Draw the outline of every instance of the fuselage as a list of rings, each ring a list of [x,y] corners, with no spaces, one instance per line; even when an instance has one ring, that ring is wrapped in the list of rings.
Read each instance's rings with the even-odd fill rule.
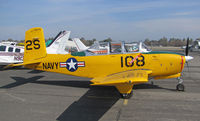
[[[24,48],[22,47],[10,45],[2,44],[0,44],[0,65],[7,65],[11,63],[18,63],[23,62],[23,58]]]
[[[47,54],[47,55],[39,64],[30,66],[25,66],[28,68],[33,68],[37,70],[40,70],[60,73],[77,76],[84,77],[92,78],[97,77],[101,77],[112,74],[129,70],[140,69],[145,69],[152,70],[151,77],[162,76],[167,76],[176,74],[180,73],[183,69],[185,62],[185,57],[179,54],[171,53],[162,53],[151,52],[147,53],[143,53],[143,54],[138,53],[116,54],[103,55],[91,56],[73,56],[70,54],[63,55],[61,54]]]

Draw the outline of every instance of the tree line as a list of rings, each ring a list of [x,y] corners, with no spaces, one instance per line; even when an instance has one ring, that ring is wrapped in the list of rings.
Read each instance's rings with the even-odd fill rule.
[[[185,46],[187,42],[187,38],[179,39],[181,38],[171,38],[167,39],[166,37],[163,37],[158,40],[151,40],[147,38],[144,41],[144,43],[148,46],[174,46],[176,47]],[[90,45],[94,44],[95,41],[105,42],[109,42],[113,41],[112,38],[109,37],[109,38],[102,40],[98,40],[94,38],[90,40],[87,40],[83,37],[81,37],[80,40],[87,46],[92,46]],[[22,43],[25,41],[23,40],[14,40],[10,38],[7,40],[1,40],[4,41],[15,42]],[[192,44],[193,40],[192,38],[189,38],[189,43]],[[55,38],[51,37],[47,39],[46,38],[46,42],[48,40],[52,40]],[[200,38],[195,39],[198,40],[200,40]],[[134,41],[134,40],[131,42],[136,42],[138,41]],[[72,40],[70,37],[69,40]]]
[[[178,47],[185,46],[187,42],[187,38],[179,39],[181,38],[171,38],[167,39],[166,37],[163,37],[158,40],[151,40],[147,38],[144,41],[144,43],[148,46],[171,46]],[[87,40],[82,37],[80,40],[85,44],[85,45],[90,46],[96,41],[97,41],[96,39],[88,40]],[[101,40],[100,42],[109,42],[114,41],[110,38],[106,38],[108,39]],[[189,44],[192,44],[193,43],[193,39],[191,38],[189,38]],[[200,40],[200,38],[195,39],[198,40]],[[138,42],[136,41],[131,41],[134,42]]]
[[[148,46],[172,46],[176,47],[185,46],[187,42],[187,38],[179,39],[181,38],[172,38],[168,39],[165,37],[162,38],[158,40],[151,40],[147,39],[149,38],[145,39],[144,43]],[[191,38],[189,38],[189,44],[192,44],[193,43],[193,39]],[[198,40],[200,40],[200,38],[195,39]]]

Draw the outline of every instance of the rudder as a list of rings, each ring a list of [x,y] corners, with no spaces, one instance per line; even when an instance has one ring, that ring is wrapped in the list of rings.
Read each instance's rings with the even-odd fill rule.
[[[25,37],[25,44],[24,59],[24,63],[37,60],[42,58],[46,57],[47,54],[46,49],[45,41],[43,31],[43,29],[39,27],[34,27],[36,28],[32,28],[27,31],[26,30]]]

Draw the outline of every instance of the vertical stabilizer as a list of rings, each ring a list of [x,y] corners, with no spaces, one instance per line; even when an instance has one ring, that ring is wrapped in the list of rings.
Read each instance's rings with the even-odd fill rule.
[[[78,51],[83,51],[88,49],[88,47],[87,47],[83,44],[79,38],[74,38],[73,40],[77,47]]]
[[[70,46],[70,44],[71,41],[69,41],[70,31],[61,31],[54,39],[51,43],[46,49],[47,49],[47,53],[50,54],[66,54],[69,53],[65,50],[66,46]],[[71,46],[75,46],[76,45],[71,45]]]
[[[43,31],[43,29],[39,27],[35,27],[37,28],[32,28],[27,31],[26,30],[25,37],[25,46],[24,50],[25,48],[24,57],[24,63],[40,59],[45,57],[47,53],[46,52],[46,48],[44,36]]]
[[[56,53],[59,54],[65,54],[69,53],[65,50],[66,46],[76,46],[74,45],[69,45],[72,43],[69,43],[73,41],[69,41],[70,31],[63,31],[63,36],[59,39],[59,43]]]

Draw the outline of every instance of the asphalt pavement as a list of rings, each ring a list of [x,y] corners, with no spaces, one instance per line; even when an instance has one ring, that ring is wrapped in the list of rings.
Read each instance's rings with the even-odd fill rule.
[[[183,77],[185,88],[185,92],[179,92],[175,90],[177,83],[177,79],[152,80],[148,83],[144,84],[136,85],[133,90],[134,91],[133,96],[129,99],[121,99],[117,90],[113,87],[101,87],[97,86],[93,87],[89,86],[90,83],[88,78],[83,78],[60,74],[47,72],[37,71],[22,68],[5,70],[0,71],[0,121],[99,121],[97,120],[104,121],[200,121],[200,52],[195,52],[189,54],[195,58],[188,64],[189,68],[185,67],[183,73]]]

